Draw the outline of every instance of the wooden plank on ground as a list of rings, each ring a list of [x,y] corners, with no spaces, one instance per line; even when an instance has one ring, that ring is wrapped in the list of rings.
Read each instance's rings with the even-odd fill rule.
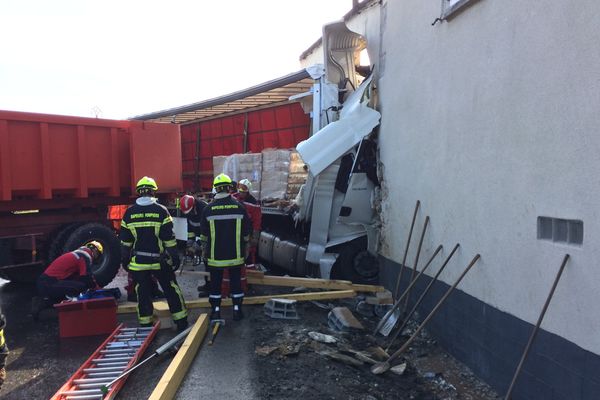
[[[161,400],[174,399],[177,391],[191,364],[208,330],[209,322],[207,314],[201,314],[170,364],[152,393],[148,400]]]
[[[340,280],[334,280],[311,278],[288,277],[263,275],[262,277],[248,275],[247,280],[249,284],[267,285],[274,286],[307,287],[308,288],[318,288],[330,290],[354,290],[360,292],[382,292],[386,290],[383,286],[358,284],[354,284],[350,281]]]
[[[280,294],[275,295],[255,296],[249,296],[244,298],[244,304],[264,304],[269,300],[275,298],[291,299],[299,301],[328,300],[356,297],[356,292],[353,290],[337,290],[335,291],[312,292],[304,293]],[[188,309],[201,308],[210,308],[208,298],[199,298],[201,299],[186,300],[186,305]],[[136,312],[136,303],[129,302],[118,306],[117,313],[122,314]],[[155,311],[163,312],[168,309],[167,303],[163,301],[153,303]],[[230,298],[222,300],[221,306],[231,306],[232,302]]]

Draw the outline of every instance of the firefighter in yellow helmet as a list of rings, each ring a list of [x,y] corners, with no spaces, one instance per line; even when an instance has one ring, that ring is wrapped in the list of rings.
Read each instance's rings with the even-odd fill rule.
[[[250,235],[252,229],[249,217],[244,207],[230,195],[233,184],[229,176],[220,173],[214,180],[213,185],[216,192],[214,200],[204,208],[200,222],[200,238],[203,250],[203,255],[206,260],[207,268],[210,273],[210,290],[209,301],[212,307],[211,320],[220,319],[221,287],[224,268],[229,269],[234,320],[239,320],[243,318],[242,305],[244,294],[241,285],[241,268],[244,264]]]
[[[134,205],[128,208],[122,220],[120,235],[122,250],[122,263],[125,268],[132,273],[138,304],[138,319],[141,326],[150,326],[152,322],[153,309],[152,300],[152,276],[156,277],[166,297],[174,321],[179,331],[184,331],[188,327],[187,311],[180,287],[177,283],[174,272],[180,265],[180,259],[177,251],[172,218],[166,208],[157,202],[155,195],[158,187],[154,179],[145,176],[138,181],[136,189],[139,196]]]

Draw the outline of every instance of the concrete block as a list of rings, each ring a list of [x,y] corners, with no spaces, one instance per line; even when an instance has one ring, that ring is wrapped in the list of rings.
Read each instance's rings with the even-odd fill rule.
[[[363,330],[364,328],[362,324],[361,324],[347,307],[337,307],[328,313],[328,324],[332,329],[339,330],[349,330],[354,329]]]
[[[272,318],[283,319],[299,319],[299,317],[296,308],[296,301],[288,299],[279,299],[275,298],[267,301],[264,306],[264,311],[266,315]]]

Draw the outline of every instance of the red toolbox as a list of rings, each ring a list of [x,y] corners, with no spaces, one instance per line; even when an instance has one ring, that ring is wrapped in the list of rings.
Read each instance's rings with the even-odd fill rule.
[[[113,332],[117,325],[117,319],[116,315],[117,305],[115,298],[111,297],[102,298],[74,301],[64,301],[53,306],[58,310],[59,320],[59,334],[61,338],[83,336],[89,336],[105,334]]]

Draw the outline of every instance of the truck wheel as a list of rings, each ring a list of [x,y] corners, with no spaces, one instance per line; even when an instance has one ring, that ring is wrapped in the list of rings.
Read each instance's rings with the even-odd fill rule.
[[[120,266],[120,243],[114,232],[108,227],[99,223],[88,223],[74,230],[69,236],[64,247],[64,251],[72,251],[93,240],[100,242],[104,248],[104,252],[101,256],[91,267],[98,284],[103,287],[107,285],[113,280],[117,273]]]
[[[379,279],[379,266],[377,258],[367,251],[367,241],[366,237],[361,237],[343,245],[339,251],[339,255],[333,268],[335,276],[345,280],[349,280],[355,283],[368,284],[377,284]]]
[[[73,231],[82,225],[78,223],[73,223],[60,227],[57,232],[48,249],[47,261],[47,265],[48,265],[57,258],[61,255],[65,253],[65,245],[67,240]]]

